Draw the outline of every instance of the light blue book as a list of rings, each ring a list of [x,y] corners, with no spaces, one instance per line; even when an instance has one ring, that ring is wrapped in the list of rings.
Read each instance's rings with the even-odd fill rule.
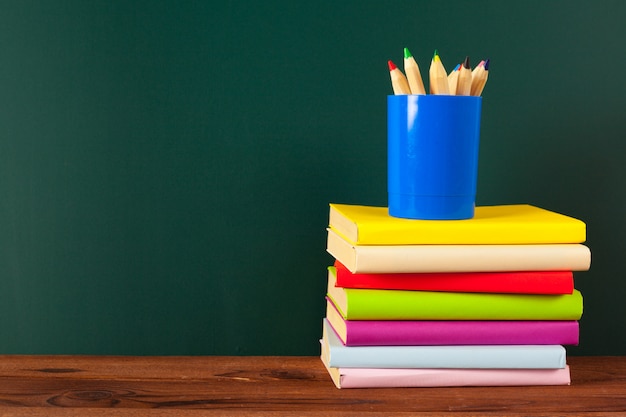
[[[335,368],[430,368],[497,369],[560,369],[566,367],[566,352],[564,347],[560,345],[505,345],[417,346],[345,346],[336,334],[328,321],[324,319],[323,327],[322,348],[327,353],[329,366]]]

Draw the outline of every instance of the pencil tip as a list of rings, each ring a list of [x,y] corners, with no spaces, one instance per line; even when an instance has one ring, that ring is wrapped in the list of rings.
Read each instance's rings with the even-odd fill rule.
[[[396,69],[397,68],[395,64],[390,60],[388,62],[389,71],[392,71]]]
[[[467,69],[471,68],[470,67],[470,63],[469,56],[466,56],[466,57],[463,63],[463,67]]]
[[[438,51],[439,50],[435,49],[433,57],[433,61],[437,56],[438,58]]]
[[[412,56],[408,48],[405,47],[404,50],[404,58],[407,59],[412,57]]]
[[[489,68],[490,59],[486,59],[484,63],[484,68],[487,72]]]

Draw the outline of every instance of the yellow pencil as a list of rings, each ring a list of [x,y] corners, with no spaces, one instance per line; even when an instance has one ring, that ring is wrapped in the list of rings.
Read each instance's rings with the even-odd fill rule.
[[[390,59],[388,63],[392,85],[393,90],[395,95],[407,95],[411,94],[408,82],[404,74],[396,66]]]
[[[469,57],[466,57],[464,61],[459,70],[458,81],[456,91],[456,95],[463,96],[469,96],[470,94],[472,82],[472,75],[469,62]]]
[[[426,94],[424,86],[418,64],[408,49],[409,48],[404,48],[404,68],[405,72],[411,92],[411,94]]]
[[[429,71],[429,85],[431,94],[444,95],[450,95],[449,86],[447,76],[447,74],[439,56],[437,50],[435,50],[434,55],[432,59],[431,64]]]
[[[488,78],[489,59],[481,62],[472,72],[472,84],[470,92],[470,95],[475,96],[480,96],[484,88]]]
[[[457,64],[457,65],[454,69],[448,76],[448,80],[449,88],[450,92],[456,92],[458,80],[460,65],[461,64]]]

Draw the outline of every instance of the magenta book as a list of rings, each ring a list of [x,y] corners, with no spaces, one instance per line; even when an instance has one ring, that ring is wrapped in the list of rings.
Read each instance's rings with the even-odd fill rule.
[[[579,341],[579,322],[574,320],[554,321],[543,320],[529,321],[416,321],[408,320],[401,321],[385,320],[345,320],[336,309],[331,301],[327,298],[327,319],[345,346],[376,346],[443,345],[577,345]]]

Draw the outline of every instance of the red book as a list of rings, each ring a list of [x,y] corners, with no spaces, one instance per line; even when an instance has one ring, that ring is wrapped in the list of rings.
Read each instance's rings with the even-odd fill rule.
[[[339,261],[335,261],[336,275],[336,286],[347,288],[382,289],[434,291],[457,292],[544,294],[572,294],[574,288],[573,271],[535,271],[491,272],[443,273],[391,273],[387,274],[357,273],[352,273],[343,265]]]

